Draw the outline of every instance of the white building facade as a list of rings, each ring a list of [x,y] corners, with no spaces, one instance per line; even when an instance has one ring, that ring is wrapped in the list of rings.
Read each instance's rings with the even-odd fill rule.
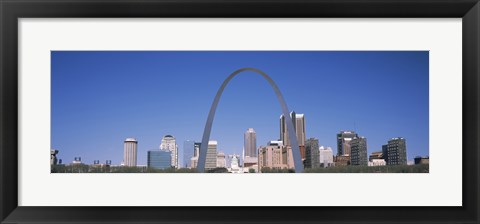
[[[226,157],[224,153],[222,152],[218,152],[217,157],[217,166],[215,167],[220,168],[226,168]]]
[[[324,146],[320,146],[319,149],[320,162],[321,166],[326,167],[334,166],[333,165],[333,151],[331,147],[327,147],[325,148]]]
[[[124,166],[137,166],[137,140],[133,138],[127,138],[124,142],[124,160],[123,162]]]
[[[176,138],[171,135],[165,135],[162,139],[160,146],[159,145],[160,150],[167,150],[171,152],[171,166],[176,168],[180,167],[178,165],[178,146],[176,143]]]
[[[386,161],[383,159],[371,159],[373,160],[368,162],[368,166],[386,166]]]

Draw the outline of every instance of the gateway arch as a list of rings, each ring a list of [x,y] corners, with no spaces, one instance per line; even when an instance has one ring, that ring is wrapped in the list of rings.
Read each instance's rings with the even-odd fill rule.
[[[205,167],[208,144],[210,137],[213,121],[218,104],[222,94],[225,88],[230,81],[232,79],[237,75],[245,71],[249,71],[254,72],[262,76],[267,80],[275,92],[278,99],[284,116],[287,124],[288,134],[290,141],[294,161],[295,171],[299,173],[303,172],[303,165],[301,157],[297,138],[292,120],[289,115],[289,111],[287,106],[281,93],[278,87],[275,83],[267,74],[260,70],[255,68],[242,68],[235,71],[227,77],[217,92],[208,115],[208,116],[204,130],[202,141],[200,148],[199,157],[197,167],[198,172],[202,173],[205,172]]]

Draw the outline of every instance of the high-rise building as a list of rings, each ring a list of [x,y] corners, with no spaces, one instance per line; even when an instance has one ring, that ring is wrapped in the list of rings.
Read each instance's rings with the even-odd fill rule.
[[[210,140],[208,144],[206,159],[205,164],[205,168],[206,170],[215,169],[217,165],[217,148],[218,142],[214,140]]]
[[[343,155],[347,156],[350,155],[351,151],[350,142],[354,137],[358,137],[358,136],[355,132],[351,131],[341,131],[341,132],[337,134],[337,155]]]
[[[386,162],[388,165],[388,144],[384,145],[382,145],[382,157]]]
[[[294,168],[292,151],[291,147],[284,146],[280,141],[270,141],[267,146],[260,146],[258,150],[259,150],[258,157],[258,169],[260,170],[265,167],[276,169],[282,169],[287,168],[289,169]]]
[[[368,164],[367,143],[367,139],[364,137],[355,137],[350,141],[351,153],[351,165],[356,165],[367,166]]]
[[[400,137],[396,138],[392,138],[392,139],[388,141],[387,148],[387,165],[407,165],[406,145],[406,141],[403,137]]]
[[[175,168],[177,168],[179,167],[178,162],[178,146],[176,143],[176,138],[171,135],[165,135],[162,139],[162,141],[159,148],[161,149],[159,150],[167,150],[171,152],[171,166]]]
[[[195,142],[191,140],[185,140],[183,146],[183,164],[181,164],[181,167],[190,168],[191,168],[191,158],[194,157],[195,151]]]
[[[306,151],[305,168],[316,168],[320,167],[320,160],[319,147],[319,143],[318,139],[314,138],[309,138],[306,142]]]
[[[131,167],[137,166],[137,140],[133,138],[127,138],[124,142],[124,160],[123,162],[124,166],[133,166]]]
[[[299,147],[302,160],[305,160],[305,145],[306,141],[305,126],[305,118],[304,114],[297,114],[293,111],[289,114],[292,119],[293,124],[298,142]],[[288,135],[288,131],[287,127],[286,120],[283,114],[280,117],[280,140],[283,142],[284,146],[291,146],[290,144],[290,140]]]
[[[162,150],[153,150],[147,152],[147,167],[149,168],[162,169],[171,168],[171,153],[170,151]]]
[[[305,146],[306,142],[306,135],[305,118],[304,114],[295,114],[295,128],[297,137],[299,145],[300,146]],[[296,113],[294,112],[293,112],[291,113]]]
[[[198,162],[198,157],[192,157],[191,160],[190,165],[191,163],[191,168],[193,169],[197,168]]]
[[[193,147],[193,158],[192,156],[189,160],[190,162],[188,167],[193,168],[197,168],[199,152],[201,143],[199,142],[194,142]]]
[[[201,144],[201,142],[195,142],[194,145],[194,157],[198,157],[199,156],[199,152]]]
[[[329,167],[333,166],[334,162],[333,157],[333,151],[331,147],[324,148],[326,147],[322,146],[319,149],[319,155],[321,167]]]
[[[219,168],[226,168],[226,157],[224,153],[225,152],[218,152],[217,155],[217,163],[216,167]]]
[[[56,155],[57,155],[59,151],[57,150],[51,149],[51,165],[57,165],[58,160],[57,159]]]
[[[244,135],[244,156],[247,157],[257,157],[256,135],[256,133],[253,128],[248,128]]]

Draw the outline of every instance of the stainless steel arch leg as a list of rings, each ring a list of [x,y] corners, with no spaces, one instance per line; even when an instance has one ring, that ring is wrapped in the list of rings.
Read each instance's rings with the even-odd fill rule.
[[[232,78],[241,73],[245,71],[251,71],[261,75],[267,80],[274,90],[277,97],[281,105],[282,111],[287,123],[288,134],[290,139],[294,161],[295,171],[299,173],[303,172],[303,165],[298,144],[298,141],[295,132],[293,123],[291,117],[289,116],[289,112],[288,108],[280,91],[278,87],[275,83],[267,74],[262,71],[258,69],[252,68],[242,68],[237,70],[227,77],[217,92],[213,102],[208,116],[203,135],[202,142],[200,148],[199,157],[197,166],[198,172],[204,173],[205,167],[206,157],[213,121],[218,103],[225,88]]]

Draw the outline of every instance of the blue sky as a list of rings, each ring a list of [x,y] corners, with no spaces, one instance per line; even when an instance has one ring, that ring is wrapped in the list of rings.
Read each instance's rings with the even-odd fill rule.
[[[207,51],[53,51],[51,61],[52,74],[51,137],[52,148],[60,151],[58,157],[68,164],[79,155],[84,163],[91,163],[95,160],[112,160],[112,164],[120,164],[123,159],[123,141],[130,136],[138,139],[138,165],[146,165],[148,150],[158,149],[163,135],[174,135],[181,150],[185,140],[201,140],[208,112],[217,90],[228,75],[239,68],[253,67],[265,71],[276,83],[282,92],[290,110],[305,114],[307,138],[314,137],[319,139],[320,145],[329,146],[336,152],[336,134],[341,130],[354,130],[367,138],[368,153],[381,150],[381,146],[393,137],[405,137],[407,142],[407,156],[410,161],[416,156],[429,156],[429,103],[428,99],[429,75],[429,51],[402,52],[297,51]],[[210,139],[218,141],[218,149],[228,154],[241,154],[243,143],[243,134],[249,128],[255,128],[258,146],[279,138],[279,120],[281,109],[273,90],[261,76],[252,72],[244,72],[234,78],[224,91],[217,110]]]

